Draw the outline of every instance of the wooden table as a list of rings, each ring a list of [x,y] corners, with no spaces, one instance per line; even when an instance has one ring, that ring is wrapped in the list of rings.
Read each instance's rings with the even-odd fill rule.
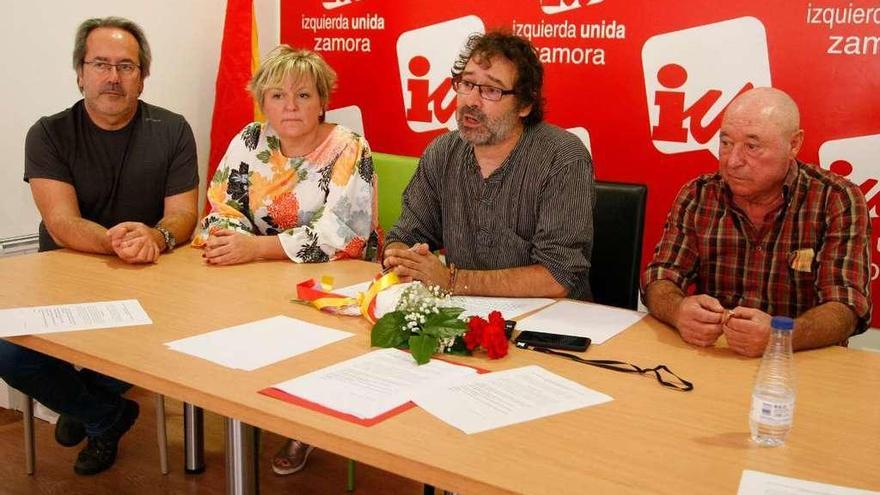
[[[743,469],[862,488],[880,490],[880,354],[836,347],[796,354],[798,392],[794,428],[785,447],[760,449],[749,441],[748,414],[753,378],[760,360],[738,357],[724,347],[701,349],[684,344],[670,328],[649,317],[604,344],[592,347],[585,357],[624,360],[648,367],[662,362],[695,384],[695,391],[684,393],[660,387],[654,378],[621,374],[513,348],[509,356],[493,362],[479,356],[460,360],[495,370],[535,364],[614,397],[610,403],[468,436],[416,408],[373,427],[362,427],[258,394],[262,388],[369,351],[369,324],[358,318],[332,316],[291,302],[298,281],[331,274],[339,287],[370,278],[377,266],[357,261],[310,265],[266,261],[235,267],[204,266],[198,251],[185,246],[150,266],[129,266],[113,258],[61,251],[0,259],[0,308],[137,298],[154,321],[154,325],[14,338],[15,342],[254,426],[299,439],[350,458],[445,489],[474,494],[653,493],[735,493]],[[280,314],[355,332],[357,336],[251,372],[229,369],[167,349],[164,342]]]

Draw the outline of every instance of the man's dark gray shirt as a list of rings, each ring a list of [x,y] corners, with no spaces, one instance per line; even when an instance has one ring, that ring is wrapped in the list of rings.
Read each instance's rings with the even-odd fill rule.
[[[84,100],[80,100],[72,107],[52,116],[40,118],[29,130],[25,144],[25,181],[35,178],[51,179],[71,184],[76,192],[78,207],[83,218],[109,228],[123,221],[141,222],[149,226],[155,225],[164,215],[164,198],[195,189],[199,183],[195,142],[191,128],[183,117],[162,108],[139,101],[137,111],[129,124],[120,130],[110,131],[101,129],[92,122],[84,105]],[[42,221],[39,230],[40,252],[58,248]]]
[[[410,245],[421,242],[427,243],[432,250],[445,248],[447,261],[462,269],[485,270],[500,269],[538,264],[544,266],[561,285],[568,289],[570,298],[590,300],[589,274],[593,235],[592,215],[595,199],[592,159],[584,146],[572,133],[548,124],[540,123],[526,128],[518,143],[503,164],[487,178],[482,177],[471,144],[463,140],[455,130],[434,140],[422,156],[414,176],[404,192],[401,216],[387,236],[387,243],[398,241]]]

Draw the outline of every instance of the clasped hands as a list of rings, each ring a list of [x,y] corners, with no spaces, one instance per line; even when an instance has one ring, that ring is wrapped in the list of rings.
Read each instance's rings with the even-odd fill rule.
[[[728,345],[735,353],[750,357],[757,357],[762,355],[769,339],[771,319],[770,315],[758,309],[739,306],[731,310],[726,310],[716,298],[704,294],[685,297],[679,304],[675,324],[683,340],[692,344],[705,347],[712,346],[723,333],[726,337]]]
[[[157,262],[164,247],[164,239],[158,231],[140,222],[122,222],[107,230],[107,235],[112,250],[119,258],[128,263],[136,264]]]
[[[140,222],[123,222],[107,230],[110,245],[115,254],[122,260],[132,264],[157,262],[164,247],[164,239],[158,231]],[[211,233],[205,244],[203,256],[209,264],[218,265],[230,265],[248,262],[259,258],[259,248],[256,237],[225,229],[219,229]]]
[[[420,281],[427,285],[435,285],[446,290],[450,290],[450,271],[430,250],[428,245],[424,243],[418,243],[407,249],[401,242],[398,247],[390,247],[385,250],[383,265],[386,270],[393,270],[403,282]]]
[[[225,229],[218,229],[212,231],[205,242],[203,256],[208,264],[215,265],[231,265],[249,262],[259,258],[259,242],[256,236]]]

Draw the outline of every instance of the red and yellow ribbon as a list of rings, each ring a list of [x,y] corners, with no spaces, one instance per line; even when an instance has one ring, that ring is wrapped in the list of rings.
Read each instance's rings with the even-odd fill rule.
[[[333,281],[332,277],[322,277],[320,281],[313,279],[309,279],[297,284],[297,299],[313,306],[322,311],[351,316],[364,315],[371,323],[375,323],[375,301],[378,293],[398,283],[399,279],[395,273],[391,272],[377,277],[365,292],[361,293],[355,298],[340,295],[332,292]]]
[[[400,282],[398,276],[393,272],[389,272],[377,278],[370,286],[366,292],[359,294],[359,302],[361,313],[366,318],[372,323],[376,323],[375,311],[376,297],[378,293]]]

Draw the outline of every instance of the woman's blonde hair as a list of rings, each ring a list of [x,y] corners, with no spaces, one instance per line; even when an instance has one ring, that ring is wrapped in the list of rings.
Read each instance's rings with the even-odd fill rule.
[[[267,56],[249,83],[248,88],[262,110],[264,93],[269,89],[280,87],[286,77],[291,76],[295,82],[308,74],[314,81],[320,98],[323,110],[321,117],[322,123],[329,101],[329,96],[335,86],[337,76],[334,70],[317,53],[307,50],[297,50],[286,44],[282,44],[272,50]]]

